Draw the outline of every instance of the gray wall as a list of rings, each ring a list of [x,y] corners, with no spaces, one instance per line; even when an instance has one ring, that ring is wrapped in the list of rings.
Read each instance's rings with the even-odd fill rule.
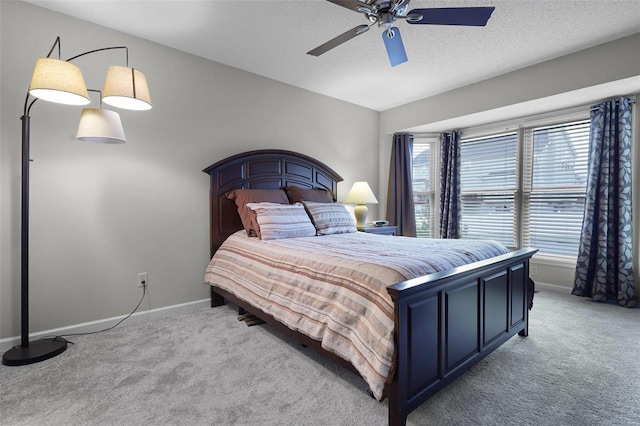
[[[200,170],[215,162],[242,151],[266,148],[294,150],[319,159],[341,174],[345,181],[338,186],[342,198],[355,180],[368,180],[378,195],[379,112],[322,96],[25,3],[1,1],[0,5],[1,25],[1,81],[0,314],[0,339],[19,335],[20,201],[20,117],[35,60],[46,55],[57,36],[62,36],[62,58],[105,46],[126,45],[129,49],[130,65],[147,73],[154,108],[147,112],[119,111],[129,143],[125,145],[93,145],[74,140],[81,108],[38,101],[32,109],[31,240],[31,328],[34,332],[127,314],[141,295],[137,285],[137,272],[149,272],[149,297],[142,309],[153,309],[207,298],[209,294],[202,283],[209,252],[208,229],[208,177]],[[82,68],[88,88],[101,89],[107,65],[125,65],[123,50],[86,56],[74,62]],[[92,95],[92,107],[97,107],[97,95]]]
[[[515,71],[447,92],[407,104],[382,112],[380,120],[381,134],[390,134],[402,129],[407,129],[509,106],[595,86],[640,75],[640,32],[633,35]]]
[[[611,97],[640,92],[640,33],[633,35],[480,82],[382,112],[380,119],[380,166],[379,186],[386,189],[392,138],[393,133],[422,127],[431,132],[440,132],[473,125],[480,125],[553,111],[561,107],[566,108]],[[572,288],[575,264],[552,259],[538,264],[537,281],[562,287],[567,291]],[[386,202],[386,190],[378,198],[383,206]],[[634,136],[634,146],[638,148],[638,130]],[[636,194],[640,189],[640,185],[634,185]],[[636,148],[636,159],[640,149]]]

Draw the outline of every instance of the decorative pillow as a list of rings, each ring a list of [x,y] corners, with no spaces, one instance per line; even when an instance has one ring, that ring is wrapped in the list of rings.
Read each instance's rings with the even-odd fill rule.
[[[272,203],[248,203],[247,206],[256,213],[256,218],[259,228],[256,230],[260,239],[266,240],[315,236],[316,230],[309,218],[304,208],[301,204],[287,205]]]
[[[236,189],[225,194],[227,198],[235,201],[241,220],[246,231],[251,236],[257,236],[258,225],[256,221],[256,215],[251,209],[247,207],[247,203],[258,202],[267,202],[285,204],[290,204],[285,192],[280,189]]]
[[[315,188],[311,189],[292,186],[288,186],[284,188],[291,205],[303,201],[307,201],[323,203],[330,203],[334,202],[333,196],[330,190]]]
[[[352,217],[343,204],[337,203],[319,203],[304,201],[303,203],[317,231],[317,235],[328,235],[332,234],[357,232],[357,228]]]

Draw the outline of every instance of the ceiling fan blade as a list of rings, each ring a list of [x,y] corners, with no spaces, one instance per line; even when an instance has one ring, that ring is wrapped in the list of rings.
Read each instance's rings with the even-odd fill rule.
[[[336,47],[365,32],[369,29],[369,26],[364,24],[356,27],[346,32],[323,44],[308,52],[309,55],[318,56]]]
[[[394,27],[387,31],[383,31],[382,35],[384,42],[388,55],[392,67],[408,61],[408,60],[399,29]],[[389,32],[390,32],[394,35],[391,38]]]
[[[335,4],[352,10],[358,12],[357,8],[365,3],[357,0],[326,0],[328,1]]]
[[[485,26],[495,8],[493,7],[462,7],[458,8],[433,8],[413,9],[406,16],[417,15],[422,15],[422,19],[414,19],[408,18],[407,22],[411,24],[453,25],[472,26]]]

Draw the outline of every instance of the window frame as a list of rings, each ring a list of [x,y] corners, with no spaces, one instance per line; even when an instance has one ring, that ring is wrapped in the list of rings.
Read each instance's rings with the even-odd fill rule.
[[[533,222],[532,217],[535,207],[540,207],[540,200],[545,200],[540,194],[547,194],[547,203],[552,203],[554,199],[563,197],[567,199],[576,198],[582,198],[583,204],[578,215],[572,220],[579,221],[577,233],[581,233],[582,216],[584,212],[584,204],[587,194],[586,182],[588,174],[589,131],[589,112],[582,117],[573,117],[569,119],[524,127],[523,145],[528,151],[523,151],[523,156],[532,156],[529,163],[525,157],[522,162],[524,175],[521,187],[523,200],[523,214],[521,218],[520,227],[522,235],[522,242],[520,246],[530,246],[534,238],[531,231]],[[586,128],[581,132],[586,132],[586,139],[582,134],[582,145],[572,145],[571,149],[577,149],[574,155],[584,155],[584,185],[535,185],[535,167],[536,161],[535,150],[535,132],[548,128],[553,129],[561,126],[565,127],[563,131],[575,131],[579,126]],[[548,251],[533,242],[533,245],[539,248],[541,253],[548,256],[559,256],[571,259],[576,259],[578,252],[579,238],[578,234],[578,241],[575,241],[575,255]],[[538,172],[543,172],[550,166],[546,163]],[[544,240],[545,233],[536,235],[540,240]],[[548,225],[552,227],[556,224],[552,220]],[[568,221],[571,216],[565,216]]]
[[[524,247],[528,240],[523,237],[523,231],[522,227],[525,213],[524,209],[525,193],[523,186],[524,173],[523,150],[525,134],[528,129],[558,125],[575,121],[588,120],[590,115],[588,105],[570,109],[525,117],[516,120],[512,120],[460,129],[461,139],[487,137],[516,131],[518,135],[517,179],[518,181],[514,204],[515,216],[514,223],[515,241],[516,247]],[[574,265],[577,255],[558,254],[546,252],[539,252],[535,258],[555,266]],[[437,204],[433,210],[432,227],[439,228],[439,214],[440,164],[438,164],[434,178],[434,185],[437,192]],[[414,135],[414,138],[432,138],[437,139],[438,163],[440,158],[440,145],[439,138],[432,135]],[[433,236],[439,237],[439,230]]]
[[[413,185],[415,171],[413,161],[416,157],[415,152],[416,145],[429,145],[430,155],[429,173],[432,184],[432,189],[425,192],[428,196],[432,206],[430,216],[430,231],[431,235],[427,238],[439,238],[440,234],[439,224],[440,198],[440,142],[439,135],[419,135],[414,135],[412,151],[412,183]],[[415,192],[414,195],[414,208],[421,203],[416,202]]]

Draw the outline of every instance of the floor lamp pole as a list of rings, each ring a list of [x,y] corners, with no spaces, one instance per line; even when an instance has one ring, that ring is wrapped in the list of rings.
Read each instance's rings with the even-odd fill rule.
[[[21,194],[21,347],[29,347],[29,244],[29,195],[30,139],[30,117],[26,115],[21,116],[22,128],[22,171]]]
[[[21,344],[5,352],[2,359],[3,364],[11,366],[25,365],[40,362],[58,355],[67,349],[67,342],[63,339],[48,338],[29,342],[29,179],[30,157],[30,119],[27,109],[21,118],[22,124],[22,172],[21,201]]]

